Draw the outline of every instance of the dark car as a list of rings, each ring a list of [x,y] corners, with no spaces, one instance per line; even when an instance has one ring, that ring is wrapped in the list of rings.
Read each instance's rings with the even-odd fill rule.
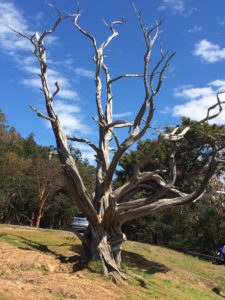
[[[88,225],[89,224],[87,219],[83,214],[79,212],[79,213],[76,214],[71,224],[71,228],[74,229],[79,232],[83,232],[87,229]]]

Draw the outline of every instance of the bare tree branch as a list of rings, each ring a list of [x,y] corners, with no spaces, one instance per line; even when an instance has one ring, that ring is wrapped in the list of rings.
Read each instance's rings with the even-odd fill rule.
[[[163,140],[167,140],[170,141],[175,142],[179,141],[183,139],[185,135],[191,128],[192,127],[188,126],[184,128],[181,133],[177,134],[175,134],[179,129],[179,127],[177,127],[170,133],[168,133],[162,134],[162,138]]]
[[[128,124],[125,120],[117,120],[113,122],[104,126],[104,130],[105,128],[106,130],[110,128],[120,128],[129,127],[133,126],[133,122],[129,122]]]
[[[217,103],[215,103],[215,104],[208,108],[206,117],[200,121],[198,122],[200,123],[204,123],[217,117],[218,116],[219,116],[223,109],[222,106],[222,104],[225,104],[225,101],[221,101],[219,97],[220,95],[225,93],[225,91],[224,91],[217,93],[216,98],[217,96]],[[216,108],[218,107],[219,107],[219,108],[218,112],[210,116],[210,111]]]
[[[133,126],[133,133],[121,143],[120,149],[118,149],[113,158],[110,166],[107,172],[104,184],[105,188],[110,184],[112,177],[114,173],[119,160],[122,156],[125,151],[145,134],[150,125],[153,116],[154,110],[154,97],[159,91],[161,84],[162,80],[162,76],[166,69],[170,60],[174,57],[174,53],[170,55],[166,62],[161,71],[161,75],[159,76],[158,83],[156,90],[150,95],[149,90],[147,79],[148,75],[148,67],[152,45],[149,45],[149,47],[147,50],[144,61],[145,63],[144,70],[145,68],[144,75],[144,83],[146,95],[145,96],[144,102],[139,111],[134,121]],[[145,113],[149,106],[150,106],[147,118],[143,129],[140,128],[140,124],[143,117]]]
[[[79,138],[67,136],[67,139],[71,141],[83,143],[85,143],[91,147],[99,156],[100,154],[100,150],[97,146],[87,139],[83,138]]]
[[[52,96],[53,100],[54,98],[58,93],[60,90],[60,88],[57,81],[55,83],[56,89]]]
[[[49,121],[54,122],[55,122],[55,119],[51,118],[50,117],[45,115],[46,114],[41,113],[41,112],[31,105],[29,105],[30,108],[37,113],[37,116],[41,117]]]
[[[176,168],[175,156],[176,150],[176,142],[174,142],[173,145],[170,156],[169,164],[170,172],[170,176],[169,185],[172,186],[175,184],[176,178],[177,177]]]
[[[125,22],[124,18],[120,18],[122,19],[119,21],[113,21],[110,25],[108,24],[104,21],[104,23],[106,26],[107,27],[111,30],[112,34],[112,35],[108,37],[108,39],[101,44],[100,49],[104,49],[118,34],[119,33],[115,30],[114,26],[117,25],[123,25]]]
[[[111,132],[113,136],[117,146],[117,150],[118,149],[120,148],[120,144],[118,138],[113,129],[110,129]]]
[[[80,7],[78,4],[78,8],[76,16],[75,14],[74,23],[75,27],[84,35],[88,37],[92,41],[96,56],[97,54],[97,46],[96,41],[93,35],[92,35],[87,32],[82,28],[79,26],[78,21],[79,18],[81,14]]]
[[[135,73],[133,74],[124,74],[116,77],[110,80],[109,80],[108,84],[111,84],[121,79],[126,78],[142,78],[145,76]]]
[[[134,218],[140,217],[148,214],[149,210],[152,211],[164,208],[168,206],[175,206],[198,200],[203,195],[209,180],[213,175],[218,164],[215,160],[215,152],[213,155],[207,171],[201,183],[197,189],[193,193],[183,196],[176,197],[170,198],[163,198],[158,200],[158,194],[160,194],[160,191],[153,195],[149,197],[138,200],[134,200],[137,202],[130,203],[130,209],[128,202],[125,209],[119,209],[121,212],[118,214],[117,221],[121,221],[123,223]],[[160,197],[164,195],[161,194]]]

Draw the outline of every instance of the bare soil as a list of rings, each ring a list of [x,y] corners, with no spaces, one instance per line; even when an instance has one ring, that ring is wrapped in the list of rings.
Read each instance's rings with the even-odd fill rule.
[[[8,300],[15,299],[20,300],[24,299],[28,300],[31,299],[42,300],[49,299],[53,300],[70,299],[118,299],[118,291],[120,295],[120,299],[127,299],[121,295],[121,290],[115,285],[108,280],[103,280],[99,278],[89,279],[90,275],[81,271],[73,272],[73,263],[68,263],[62,262],[54,256],[49,255],[36,250],[23,247],[19,248],[4,242],[0,242],[0,300],[6,299]],[[14,229],[1,228],[1,232],[13,233]],[[74,252],[67,251],[67,255],[68,262],[70,257],[74,257]]]

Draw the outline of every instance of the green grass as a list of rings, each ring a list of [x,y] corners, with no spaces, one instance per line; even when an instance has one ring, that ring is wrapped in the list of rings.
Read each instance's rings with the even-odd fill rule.
[[[123,262],[122,269],[127,278],[127,284],[119,287],[119,294],[114,296],[120,299],[120,294],[127,299],[134,300],[156,299],[187,300],[209,300],[220,299],[225,296],[225,266],[217,266],[210,263],[166,248],[133,242],[127,242],[124,247],[122,255]],[[0,226],[0,242],[8,243],[21,249],[33,249],[49,255],[57,257],[61,255],[61,262],[64,263],[63,257],[70,257],[74,252],[78,253],[81,249],[80,243],[71,236],[59,231],[26,231],[21,229],[2,231]],[[102,275],[102,267],[100,263],[92,260],[81,273],[83,277],[95,283],[110,287],[112,283]],[[38,267],[45,276],[48,281],[49,272],[48,268],[44,264]],[[34,266],[22,265],[17,266],[15,272],[28,270]],[[63,295],[58,295],[54,294],[52,300],[64,300]],[[0,278],[5,275],[4,271],[1,271]],[[220,297],[217,293],[221,293]]]
[[[1,226],[0,228],[0,242],[5,242],[22,249],[34,249],[46,253],[46,254],[55,256],[57,255],[64,254],[67,250],[71,250],[75,252],[80,251],[80,244],[76,242],[76,244],[74,243],[74,239],[68,239],[66,235],[61,233],[60,236],[58,231],[31,231],[33,230],[25,231],[21,231],[19,230],[12,233],[4,233],[6,232],[1,233]]]

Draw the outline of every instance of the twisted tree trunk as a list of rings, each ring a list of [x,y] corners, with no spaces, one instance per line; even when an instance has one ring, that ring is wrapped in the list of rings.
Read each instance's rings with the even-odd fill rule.
[[[104,275],[111,277],[115,282],[119,279],[125,279],[125,276],[121,273],[120,269],[121,263],[121,252],[123,243],[126,241],[126,236],[122,232],[118,233],[112,233],[113,229],[113,225],[107,230],[100,226],[97,229],[90,226],[84,236],[85,240],[82,245],[82,262],[85,263],[91,260],[100,260],[102,263],[103,271]]]

